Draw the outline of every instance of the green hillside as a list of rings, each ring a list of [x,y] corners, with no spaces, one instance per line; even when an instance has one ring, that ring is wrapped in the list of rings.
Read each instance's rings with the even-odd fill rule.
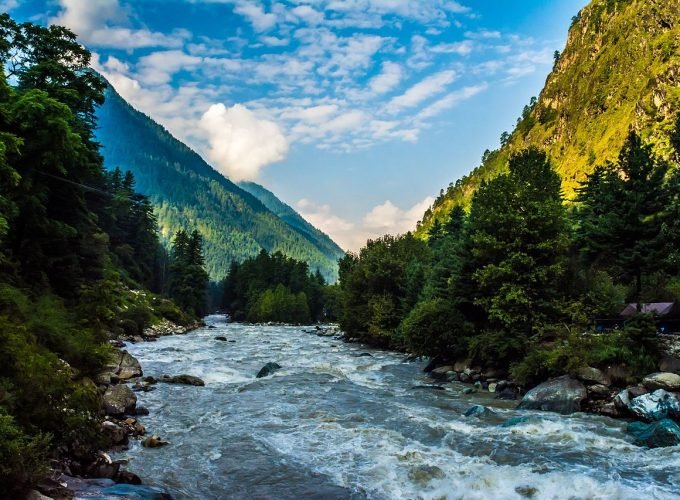
[[[298,213],[291,207],[277,198],[273,193],[262,186],[258,184],[250,182],[241,182],[237,185],[260,200],[267,208],[290,226],[303,235],[313,244],[319,248],[327,255],[331,255],[335,256],[335,260],[340,259],[345,253],[330,237],[309,223]]]
[[[656,153],[667,158],[671,150],[668,143],[668,132],[672,128],[674,112],[680,108],[680,2],[665,0],[594,0],[573,18],[565,49],[556,59],[556,63],[540,95],[525,107],[514,131],[502,139],[503,145],[499,150],[485,152],[481,165],[466,176],[451,185],[426,213],[418,229],[418,235],[425,235],[435,220],[444,221],[455,204],[469,204],[471,195],[485,179],[490,179],[507,170],[508,157],[514,152],[531,145],[545,149],[562,179],[562,187],[567,198],[571,198],[580,181],[598,165],[616,158],[631,127],[646,141],[652,144]]]
[[[258,254],[262,248],[271,252],[280,251],[290,257],[307,262],[312,270],[319,269],[327,279],[335,280],[337,273],[337,261],[341,251],[332,241],[310,226],[306,226],[289,214],[282,220],[254,196],[237,186],[211,167],[197,154],[148,117],[133,108],[109,86],[106,92],[106,102],[97,111],[99,126],[96,133],[97,140],[101,143],[106,167],[110,169],[119,166],[132,171],[137,181],[136,189],[149,197],[155,206],[162,235],[166,241],[180,228],[197,229],[204,236],[206,264],[212,279],[221,279],[227,271],[232,260],[240,261]],[[273,204],[274,195],[270,193],[268,197]]]

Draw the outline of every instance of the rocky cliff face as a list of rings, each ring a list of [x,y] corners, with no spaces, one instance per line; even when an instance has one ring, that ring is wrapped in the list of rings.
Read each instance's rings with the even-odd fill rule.
[[[450,188],[425,215],[418,232],[424,235],[435,219],[444,219],[454,204],[467,203],[482,180],[492,178],[505,170],[509,156],[514,152],[531,145],[546,149],[562,178],[566,198],[572,197],[577,186],[595,166],[616,158],[630,127],[653,145],[657,154],[666,157],[672,152],[667,138],[675,115],[680,109],[680,2],[664,0],[595,0],[574,17],[565,48],[559,57],[538,98],[525,108],[515,130],[502,148],[486,155],[482,164]]]

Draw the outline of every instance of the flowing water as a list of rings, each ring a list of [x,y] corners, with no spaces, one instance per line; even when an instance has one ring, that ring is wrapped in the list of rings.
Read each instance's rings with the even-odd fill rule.
[[[138,393],[139,403],[152,412],[142,419],[148,430],[172,442],[161,449],[143,449],[137,441],[122,456],[130,458],[129,468],[150,484],[162,486],[176,498],[324,498],[636,498],[680,498],[680,447],[652,450],[635,447],[625,434],[625,422],[581,414],[570,416],[514,410],[515,402],[495,402],[490,394],[462,395],[463,384],[448,384],[445,391],[413,387],[425,383],[422,363],[406,363],[400,354],[378,351],[305,332],[303,328],[288,326],[252,326],[227,323],[221,315],[205,319],[211,326],[184,336],[164,337],[157,342],[129,345],[130,352],[140,360],[146,375],[189,373],[205,380],[205,387],[158,384],[154,392]],[[485,417],[466,417],[462,415],[473,403],[490,406],[496,413]],[[283,368],[268,378],[255,379],[258,369],[271,360]],[[219,334],[234,342],[215,341]]]

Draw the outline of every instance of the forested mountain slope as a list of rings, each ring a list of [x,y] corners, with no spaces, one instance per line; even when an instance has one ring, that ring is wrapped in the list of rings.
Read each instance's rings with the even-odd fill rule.
[[[454,205],[469,202],[471,195],[483,181],[506,171],[508,158],[512,153],[531,145],[545,149],[562,179],[562,187],[567,198],[572,198],[580,181],[598,165],[616,158],[631,127],[646,141],[652,144],[657,155],[667,158],[671,151],[668,141],[668,132],[672,127],[674,111],[680,109],[680,2],[664,0],[594,0],[574,17],[564,51],[556,56],[556,63],[540,95],[525,107],[514,131],[501,139],[502,145],[499,150],[485,152],[481,165],[449,187],[426,213],[417,231],[424,236],[435,220],[445,221]]]
[[[270,252],[280,251],[290,257],[307,262],[312,270],[319,269],[327,279],[336,279],[338,248],[330,240],[321,238],[298,221],[294,224],[280,218],[254,196],[237,186],[211,167],[197,154],[148,117],[133,108],[109,86],[106,92],[106,102],[97,111],[99,126],[96,132],[97,139],[102,145],[102,152],[107,168],[119,167],[132,171],[137,181],[137,189],[149,197],[155,206],[162,235],[167,241],[180,228],[197,228],[204,237],[206,265],[212,279],[221,279],[227,271],[232,260],[240,260],[257,255],[262,248]]]

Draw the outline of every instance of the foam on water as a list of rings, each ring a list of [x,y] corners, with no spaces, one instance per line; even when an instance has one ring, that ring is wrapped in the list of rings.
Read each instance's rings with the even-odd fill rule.
[[[538,412],[517,412],[509,402],[494,402],[489,394],[462,395],[462,384],[449,384],[446,391],[416,390],[412,387],[423,383],[422,363],[403,363],[403,356],[313,335],[295,327],[227,324],[222,316],[211,316],[206,323],[214,326],[183,336],[161,338],[158,342],[128,346],[148,375],[188,373],[202,377],[207,387],[184,387],[159,384],[156,391],[139,394],[140,402],[153,412],[143,420],[149,429],[170,440],[172,444],[160,450],[146,450],[134,442],[128,454],[131,468],[149,482],[168,487],[179,498],[308,498],[519,498],[678,498],[680,449],[649,450],[633,446],[625,433],[625,423],[587,415],[564,416]],[[471,404],[491,405],[495,414],[481,418],[461,416]],[[283,367],[272,376],[256,380],[258,369],[271,360]],[[522,415],[530,418],[511,426],[502,426],[510,417]],[[214,341],[219,334],[235,342]]]

